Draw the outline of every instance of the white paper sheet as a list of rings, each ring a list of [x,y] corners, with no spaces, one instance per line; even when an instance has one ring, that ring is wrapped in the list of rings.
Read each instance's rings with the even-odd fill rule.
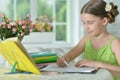
[[[65,67],[59,67],[55,64],[56,65],[50,65],[46,67],[41,69],[41,71],[53,71],[57,72],[70,73],[93,73],[97,71],[97,69],[88,67],[81,67],[79,68],[71,66]]]

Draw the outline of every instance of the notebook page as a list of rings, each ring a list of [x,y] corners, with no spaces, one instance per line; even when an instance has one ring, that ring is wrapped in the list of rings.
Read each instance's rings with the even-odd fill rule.
[[[46,67],[41,69],[41,71],[51,71],[60,72],[67,73],[65,72],[70,73],[91,73],[96,72],[97,69],[88,67],[82,67],[78,68],[73,66],[63,67],[59,67],[55,64],[53,65],[49,65]]]

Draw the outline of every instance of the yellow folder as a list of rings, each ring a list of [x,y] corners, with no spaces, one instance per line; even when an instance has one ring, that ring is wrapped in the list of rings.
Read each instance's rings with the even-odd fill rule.
[[[3,57],[4,57],[13,67],[14,65],[17,61],[16,68],[18,70],[30,72],[37,74],[41,74],[40,71],[36,65],[33,61],[31,57],[30,57],[28,53],[20,41],[16,38],[9,38],[11,39],[7,39],[5,40],[0,42],[0,55],[1,53]]]

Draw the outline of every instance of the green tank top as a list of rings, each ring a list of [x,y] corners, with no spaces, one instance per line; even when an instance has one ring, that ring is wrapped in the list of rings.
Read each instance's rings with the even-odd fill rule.
[[[99,61],[110,64],[114,65],[118,65],[118,63],[114,54],[111,49],[111,44],[114,39],[115,38],[111,39],[109,43],[103,47],[99,49],[94,49],[91,42],[91,39],[88,39],[85,45],[84,59],[86,59],[95,61]],[[114,80],[117,80],[117,77],[113,76]]]

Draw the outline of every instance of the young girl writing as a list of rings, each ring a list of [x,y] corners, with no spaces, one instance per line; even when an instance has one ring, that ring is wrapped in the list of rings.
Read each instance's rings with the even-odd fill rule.
[[[107,31],[106,27],[109,23],[113,23],[115,20],[115,18],[119,13],[117,9],[117,6],[112,3],[109,3],[109,4],[102,0],[90,0],[89,2],[84,5],[81,11],[81,14],[80,14],[82,22],[83,22],[84,28],[85,29],[87,33],[73,49],[63,56],[63,58],[59,58],[57,61],[58,66],[63,67],[67,66],[66,65],[64,62],[65,59],[68,63],[73,60],[78,56],[83,53],[84,53],[84,59],[77,62],[75,65],[77,67],[85,66],[99,68],[103,68],[109,70],[114,75],[114,80],[117,80],[117,77],[115,76],[120,76],[120,40],[112,35]]]

